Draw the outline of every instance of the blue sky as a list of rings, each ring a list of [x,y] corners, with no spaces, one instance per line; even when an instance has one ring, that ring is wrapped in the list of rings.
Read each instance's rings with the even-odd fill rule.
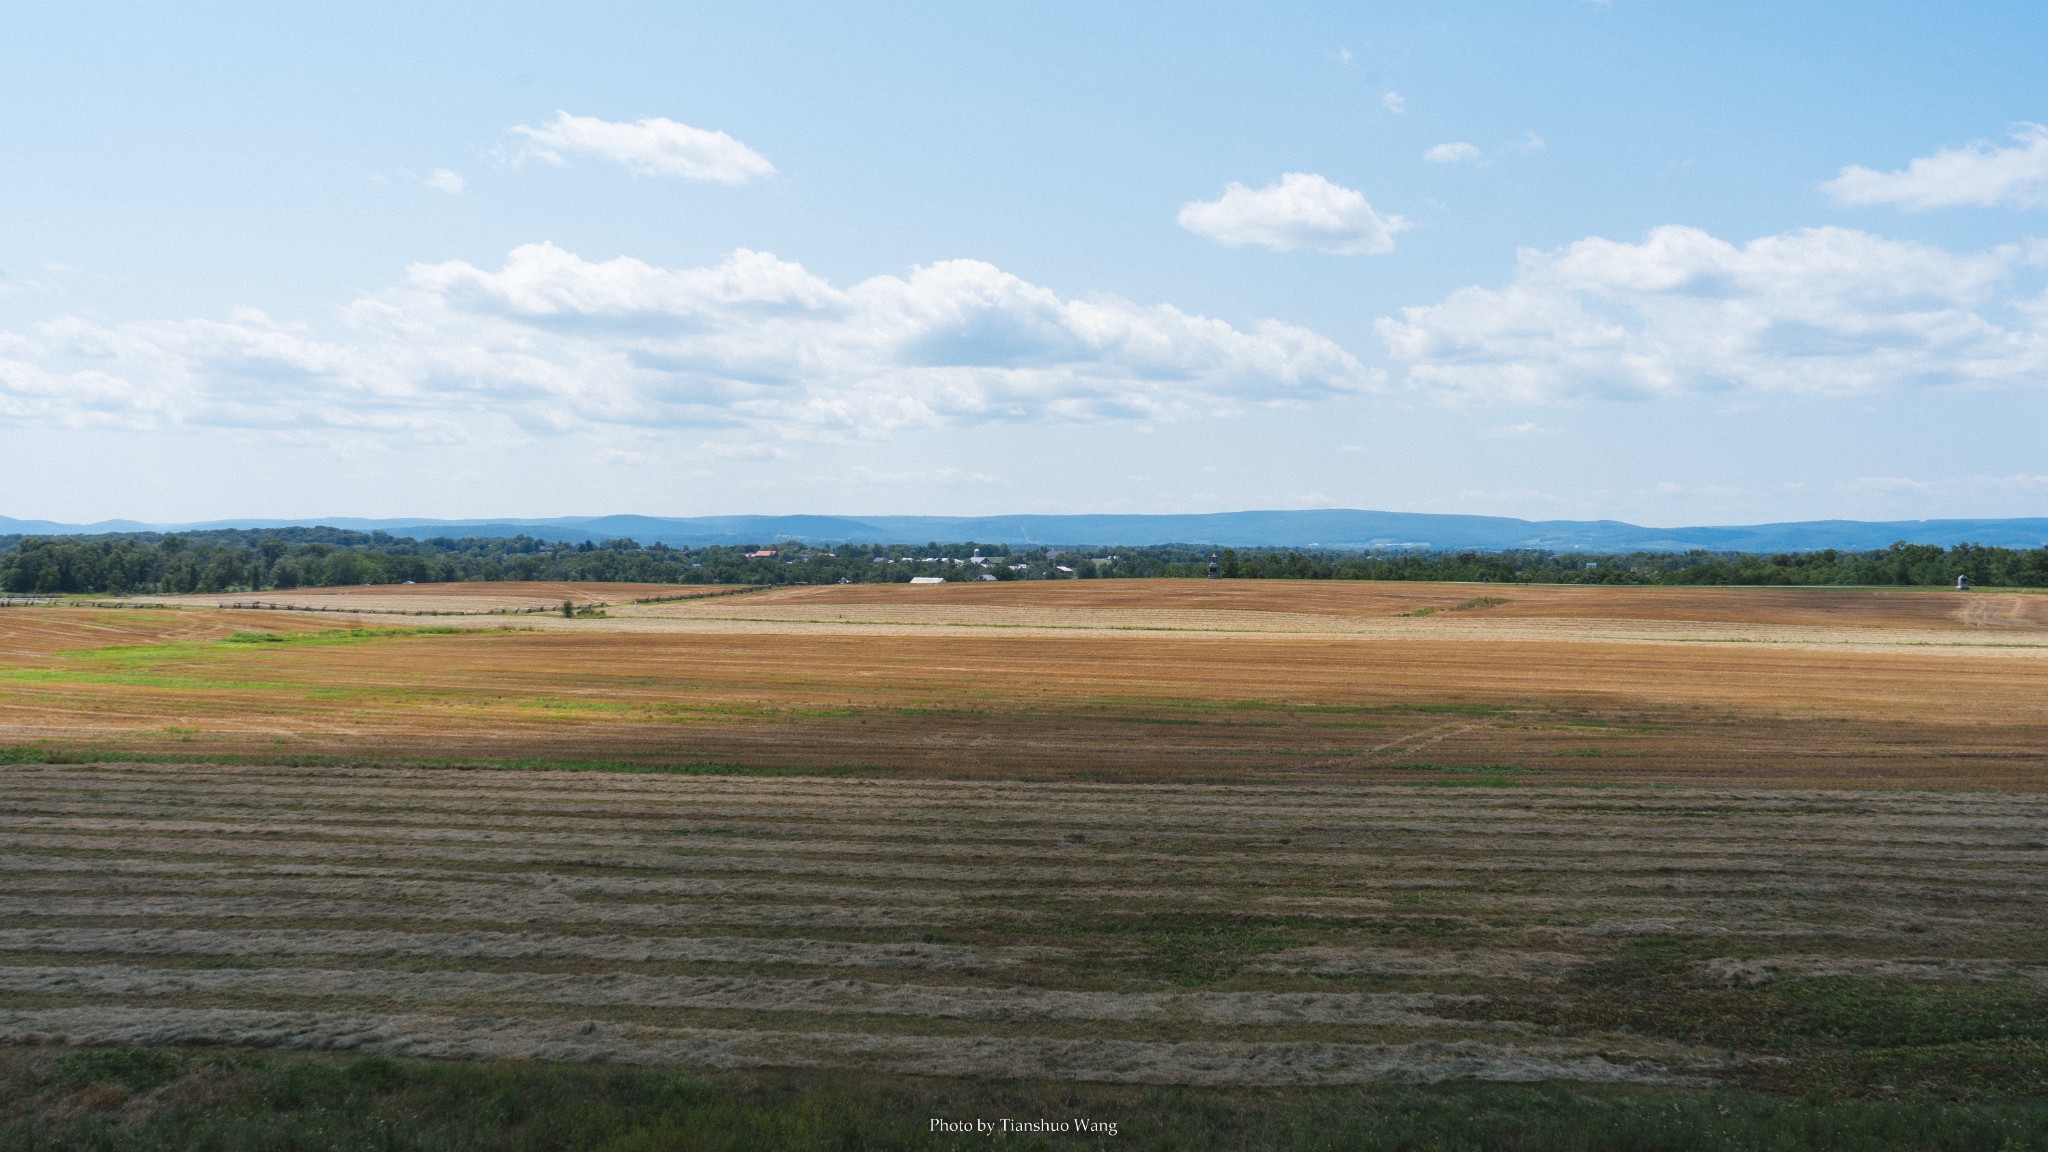
[[[2048,78],[2048,9],[2022,4],[1696,4],[1538,0],[1521,4],[699,5],[12,6],[0,29],[0,452],[14,464],[0,514],[41,518],[783,512],[1179,511],[1334,506],[1681,523],[2042,513],[2048,502]]]

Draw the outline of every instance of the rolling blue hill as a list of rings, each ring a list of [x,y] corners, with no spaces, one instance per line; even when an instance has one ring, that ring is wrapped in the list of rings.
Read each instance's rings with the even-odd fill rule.
[[[1200,546],[1455,549],[1540,549],[1593,552],[1706,550],[1740,552],[1877,549],[1898,541],[1946,546],[1967,543],[2023,548],[2048,547],[2048,518],[1919,520],[1879,522],[1831,520],[1729,526],[1645,527],[1618,521],[1532,521],[1502,517],[1325,509],[1257,511],[1183,515],[1020,515],[988,517],[751,515],[672,518],[626,515],[532,519],[466,520],[323,518],[148,524],[123,519],[73,525],[0,517],[0,534],[65,534],[322,525],[412,537],[533,535],[579,543],[624,537],[640,542],[690,546],[769,543],[792,539],[821,544],[959,542],[1018,545],[1125,546],[1180,543]]]

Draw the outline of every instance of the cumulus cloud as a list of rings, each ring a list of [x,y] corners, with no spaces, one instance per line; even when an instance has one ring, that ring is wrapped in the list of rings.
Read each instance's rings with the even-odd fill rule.
[[[534,159],[565,166],[567,153],[584,153],[616,162],[641,175],[737,185],[776,173],[769,161],[727,133],[698,128],[663,118],[646,118],[631,123],[610,121],[558,111],[553,119],[539,126],[517,126],[511,130],[529,141],[515,159]]]
[[[1843,168],[1838,177],[1820,186],[1842,203],[1857,205],[1891,204],[1911,211],[1956,206],[1989,206],[2036,207],[2048,202],[2048,126],[2026,122],[2013,129],[2013,146],[1999,148],[1985,141],[1913,159],[1903,171],[1881,172],[1855,165]]]
[[[1229,246],[1256,244],[1282,251],[1306,248],[1338,254],[1381,254],[1394,249],[1394,235],[1409,226],[1400,215],[1380,215],[1359,192],[1337,185],[1317,174],[1288,173],[1277,182],[1257,191],[1232,181],[1218,200],[1183,204],[1177,219],[1181,227]]]
[[[1470,143],[1461,141],[1438,144],[1428,149],[1424,154],[1425,161],[1436,163],[1451,163],[1475,160],[1481,156],[1480,150]]]
[[[1523,250],[1512,283],[1502,288],[1463,287],[1434,305],[1408,308],[1375,324],[1392,357],[1406,364],[1409,384],[1466,400],[1546,401],[1586,395],[1647,397],[1722,391],[1847,395],[1903,386],[2040,381],[2048,362],[2048,299],[2014,300],[2006,290],[2013,269],[2036,254],[2021,245],[1968,256],[1839,228],[1817,228],[1764,237],[1738,246],[1691,227],[1655,228],[1638,244],[1591,238],[1551,251]],[[2012,315],[2004,324],[1992,318],[2003,308]]]
[[[770,254],[740,250],[716,266],[667,270],[628,257],[591,262],[548,243],[516,248],[496,270],[459,262],[417,265],[393,288],[345,307],[346,334],[330,337],[250,311],[223,321],[189,320],[106,326],[72,318],[0,337],[0,419],[149,428],[207,424],[308,434],[342,428],[456,440],[592,429],[736,428],[760,438],[878,436],[904,427],[1014,420],[1177,419],[1369,388],[1377,378],[1330,340],[1274,320],[1243,328],[1173,309],[1111,298],[1068,299],[978,261],[948,261],[839,287]]]

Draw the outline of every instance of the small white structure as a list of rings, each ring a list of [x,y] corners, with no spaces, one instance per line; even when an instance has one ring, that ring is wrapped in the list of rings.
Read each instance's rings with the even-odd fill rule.
[[[1961,591],[1969,591],[1971,586],[1967,574],[1958,575],[1954,590]]]
[[[946,582],[943,577],[927,576],[914,576],[908,581],[912,584],[937,584]]]

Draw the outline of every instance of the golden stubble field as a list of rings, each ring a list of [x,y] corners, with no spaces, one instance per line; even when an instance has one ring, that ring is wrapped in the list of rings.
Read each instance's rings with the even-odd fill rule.
[[[1511,588],[1436,585],[1107,580],[1036,584],[808,587],[637,605],[615,591],[606,618],[350,615],[350,605],[493,606],[508,595],[481,585],[326,591],[323,613],[221,609],[196,599],[174,608],[0,610],[0,745],[248,757],[643,762],[915,775],[1117,779],[1406,779],[1451,771],[1561,780],[1761,784],[2039,787],[2048,782],[2048,595],[1838,590]],[[540,603],[604,598],[604,586],[550,586],[527,595]]]
[[[546,588],[547,599],[608,600],[606,617],[389,616],[390,589],[327,590],[319,614],[166,602],[163,607],[0,609],[0,1043],[187,1044],[717,1066],[839,1066],[913,1075],[1185,1084],[1330,1084],[1463,1078],[1959,1094],[2048,1094],[2038,1025],[2048,1010],[2048,598],[2020,594],[1105,581],[1023,585],[797,588],[639,605],[603,588]],[[397,594],[427,611],[490,611],[503,590],[454,587]]]

